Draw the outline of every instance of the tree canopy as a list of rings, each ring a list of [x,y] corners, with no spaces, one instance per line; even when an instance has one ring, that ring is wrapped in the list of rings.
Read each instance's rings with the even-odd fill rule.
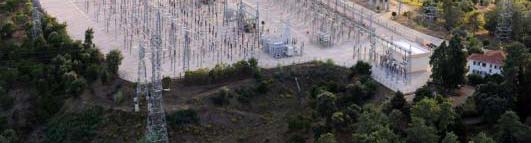
[[[463,51],[463,47],[461,43],[461,38],[455,35],[450,41],[448,47],[444,41],[439,47],[435,49],[430,59],[430,63],[432,66],[432,73],[431,77],[433,81],[447,89],[454,89],[459,85],[464,83],[465,79],[465,70],[466,60],[465,55]]]

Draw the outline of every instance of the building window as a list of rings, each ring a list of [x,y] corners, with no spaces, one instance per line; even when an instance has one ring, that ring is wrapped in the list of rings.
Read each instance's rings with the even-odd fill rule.
[[[486,67],[486,63],[482,63],[482,67]]]

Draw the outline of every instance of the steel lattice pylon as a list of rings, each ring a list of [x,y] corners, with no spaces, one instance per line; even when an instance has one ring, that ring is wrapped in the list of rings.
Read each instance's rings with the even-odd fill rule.
[[[512,9],[512,1],[510,0],[501,0],[499,3],[499,11],[497,21],[496,33],[495,34],[496,38],[500,41],[506,41],[510,39],[512,31],[512,23],[511,21],[513,13],[511,9]]]
[[[169,142],[167,130],[166,125],[165,113],[163,105],[163,98],[162,94],[163,90],[161,79],[162,79],[161,73],[162,55],[162,49],[161,45],[162,41],[161,39],[162,25],[162,16],[160,10],[157,13],[155,24],[156,27],[152,33],[151,41],[152,57],[151,59],[152,63],[152,74],[151,79],[152,87],[149,96],[147,97],[148,101],[148,117],[147,122],[148,126],[147,133],[148,141],[153,142],[161,143],[165,143]]]
[[[41,20],[42,18],[40,10],[40,2],[37,0],[32,0],[32,6],[33,4],[32,11],[32,32],[31,30],[32,37],[34,40],[38,38],[42,32],[41,26],[42,26]]]
[[[145,61],[145,49],[143,43],[140,43],[138,52],[139,58],[137,77],[136,94],[134,98],[134,111],[137,112],[140,110],[139,107],[139,99],[142,95],[146,96],[148,91],[146,77],[147,77]]]

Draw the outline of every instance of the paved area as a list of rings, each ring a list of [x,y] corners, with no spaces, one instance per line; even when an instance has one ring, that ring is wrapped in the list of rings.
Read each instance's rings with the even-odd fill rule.
[[[132,82],[136,80],[138,57],[135,50],[124,50],[122,40],[114,34],[104,29],[102,25],[94,21],[91,17],[86,14],[71,0],[41,0],[42,5],[47,13],[57,18],[59,22],[64,22],[68,24],[67,31],[74,39],[80,40],[84,39],[84,31],[89,28],[95,29],[95,37],[94,41],[98,47],[103,53],[107,53],[113,49],[120,49],[124,54],[124,58],[119,72],[121,77]],[[300,63],[317,60],[333,59],[338,65],[348,67],[352,66],[357,60],[353,58],[354,46],[368,47],[368,39],[354,45],[354,39],[345,39],[331,47],[325,48],[314,42],[311,36],[305,32],[313,29],[304,24],[305,18],[298,19],[293,19],[293,35],[301,43],[305,43],[303,56],[298,56],[280,59],[275,59],[261,51],[256,53],[256,57],[259,61],[260,66],[266,68],[272,68],[281,65],[287,65],[295,63]],[[395,77],[378,68],[373,69],[375,79],[393,90],[400,90],[404,92],[412,92],[417,88],[425,84],[429,77],[430,71],[410,74],[411,82],[403,82],[395,79]],[[413,30],[384,18],[380,18],[380,26],[376,27],[377,33],[381,33],[387,35],[395,35],[398,37],[397,33],[388,28],[387,24],[394,25],[400,29],[400,33],[404,33],[411,32],[413,36],[407,36],[406,39],[411,40],[409,37],[420,37],[425,40],[435,43],[442,40]],[[271,4],[268,14],[275,18],[285,19],[289,17],[289,13]],[[177,77],[182,75],[182,70],[178,70],[176,74],[171,70],[169,61],[164,61],[162,74],[166,76]],[[191,70],[207,67],[212,67],[217,63],[213,62],[207,62],[205,63],[192,65]],[[236,62],[239,59],[234,59],[230,61],[226,61],[226,63]],[[353,4],[354,7],[363,8],[363,7]],[[373,11],[361,9],[364,11],[372,12]],[[148,71],[150,71],[148,64]]]

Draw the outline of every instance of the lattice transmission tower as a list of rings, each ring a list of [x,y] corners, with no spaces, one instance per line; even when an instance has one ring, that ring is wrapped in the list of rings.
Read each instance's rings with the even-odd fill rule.
[[[512,17],[513,13],[512,8],[512,1],[510,0],[501,0],[498,5],[499,5],[498,9],[499,11],[497,21],[497,25],[495,33],[497,40],[502,41],[506,41],[510,39],[511,38],[512,30]]]
[[[42,17],[42,15],[40,11],[40,4],[39,0],[32,0],[32,6],[33,4],[32,11],[32,29],[31,31],[32,37],[34,40],[38,38],[42,33],[42,28],[41,30],[42,25],[41,21]]]
[[[169,142],[167,130],[166,125],[165,113],[163,105],[163,95],[162,97],[163,89],[161,80],[162,78],[161,74],[162,54],[163,50],[161,45],[162,41],[161,35],[162,31],[162,17],[161,12],[159,9],[156,15],[155,28],[152,32],[151,41],[150,40],[152,54],[151,58],[152,66],[151,86],[151,91],[147,98],[148,100],[148,117],[147,121],[148,127],[147,131],[148,141],[154,143],[167,143]]]
[[[134,98],[134,111],[137,112],[140,110],[139,104],[140,96],[144,95],[145,96],[147,95],[149,88],[148,90],[146,78],[147,77],[145,61],[145,50],[144,46],[142,42],[140,42],[138,54],[138,66],[137,77],[136,94]]]

